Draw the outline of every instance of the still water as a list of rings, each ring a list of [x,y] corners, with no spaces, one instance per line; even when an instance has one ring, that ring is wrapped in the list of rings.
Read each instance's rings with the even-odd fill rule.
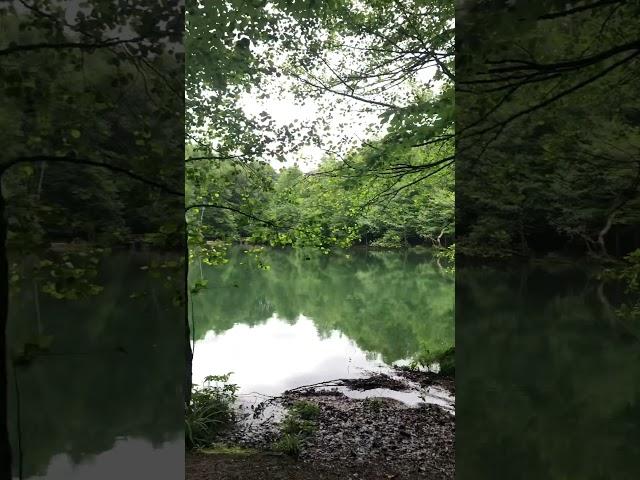
[[[369,371],[385,371],[393,363],[406,363],[422,351],[443,351],[454,344],[454,277],[438,265],[427,252],[405,251],[401,252],[353,250],[328,256],[312,251],[272,250],[265,252],[260,259],[270,268],[262,270],[251,257],[237,249],[232,252],[228,265],[212,267],[197,264],[192,267],[192,280],[207,280],[207,288],[193,296],[193,320],[195,325],[194,382],[199,383],[208,375],[233,372],[230,381],[238,385],[241,393],[277,394],[289,388],[342,378],[352,378],[365,375]]]
[[[612,286],[603,286],[597,278],[598,271],[581,264],[556,262],[542,266],[476,267],[458,268],[456,274],[456,466],[456,478],[460,480],[491,480],[495,479],[546,480],[630,480],[640,478],[640,326],[636,321],[616,315],[616,306],[624,300],[622,292]]]
[[[139,480],[145,478],[172,480],[184,477],[184,425],[181,384],[184,370],[183,337],[182,309],[172,303],[174,284],[164,282],[142,269],[151,261],[148,255],[122,253],[102,260],[95,283],[104,287],[102,292],[86,299],[60,300],[43,293],[47,278],[26,278],[12,288],[9,307],[8,344],[12,355],[26,344],[44,340],[45,348],[32,356],[28,363],[13,365],[10,372],[9,416],[15,478],[51,480]]]
[[[638,479],[640,474],[640,330],[638,324],[616,317],[617,292],[601,287],[594,274],[580,264],[458,268],[455,278],[456,348],[456,479]],[[11,349],[39,336],[53,337],[47,355],[38,356],[27,366],[14,367],[10,381],[9,413],[13,446],[17,445],[15,372],[20,392],[20,423],[23,479],[182,479],[184,454],[181,385],[183,372],[182,309],[172,304],[173,291],[142,268],[150,259],[136,254],[115,255],[102,263],[99,281],[106,289],[88,300],[58,301],[47,296],[30,279],[12,293],[8,334]],[[234,371],[232,379],[246,391],[276,392],[291,386],[358,374],[361,369],[380,368],[412,357],[423,348],[436,349],[453,343],[453,279],[426,255],[415,252],[352,252],[332,257],[276,250],[264,256],[271,269],[262,271],[238,251],[227,266],[212,268],[196,265],[191,274],[209,280],[208,288],[193,296],[196,331],[194,377]],[[125,469],[123,459],[132,460]]]

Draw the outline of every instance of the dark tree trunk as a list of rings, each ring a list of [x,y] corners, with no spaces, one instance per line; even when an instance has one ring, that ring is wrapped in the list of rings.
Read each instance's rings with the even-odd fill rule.
[[[184,388],[184,395],[185,409],[189,408],[191,396],[192,376],[192,361],[193,355],[190,343],[191,342],[189,325],[188,324],[188,317],[185,323],[185,365]],[[185,316],[189,317],[188,316],[188,308],[187,313]]]
[[[1,379],[0,398],[0,479],[5,480],[11,480],[12,476],[11,461],[11,447],[9,437],[8,406],[8,362],[7,335],[8,313],[9,287],[9,273],[6,243],[7,235],[7,222],[5,216],[5,201],[0,187],[0,375]]]
[[[524,222],[522,216],[520,216],[519,223],[519,233],[520,243],[521,253],[525,255],[528,251],[528,246],[525,233],[524,232]]]
[[[191,334],[189,322],[189,285],[188,281],[189,267],[189,257],[188,236],[187,227],[185,224],[184,267],[184,304],[184,345],[185,361],[184,392],[185,412],[190,408],[190,404],[192,387],[192,365],[193,353],[191,345]]]
[[[616,212],[614,211],[608,216],[605,224],[598,234],[597,240],[597,244],[599,248],[601,255],[605,257],[609,257],[605,242],[605,237],[611,229]]]

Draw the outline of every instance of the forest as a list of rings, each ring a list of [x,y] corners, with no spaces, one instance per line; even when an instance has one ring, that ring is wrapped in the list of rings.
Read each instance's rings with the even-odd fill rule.
[[[346,478],[360,471],[370,479],[383,475],[434,475],[448,478],[453,471],[454,282],[453,273],[455,245],[454,90],[454,14],[453,1],[385,1],[189,3],[186,16],[186,200],[189,253],[193,391],[186,419],[187,475],[192,478],[220,475],[260,478],[265,468],[293,478]],[[282,409],[283,421],[270,421],[270,409]],[[245,418],[242,405],[254,412],[253,421]],[[326,392],[332,387],[345,388],[343,395]],[[351,411],[343,417],[333,416],[337,408]],[[425,408],[402,409],[404,402]],[[438,384],[433,396],[424,386]],[[255,425],[250,434],[244,429],[247,421]],[[285,460],[266,460],[274,452]],[[339,458],[341,450],[351,452],[350,458]],[[355,434],[365,424],[372,430]]]
[[[373,5],[362,4],[355,15],[351,2],[304,4],[275,2],[270,9],[253,2],[237,7],[194,3],[187,13],[187,116],[186,193],[191,247],[206,249],[207,239],[275,246],[309,246],[326,250],[358,244],[393,248],[421,244],[445,248],[455,243],[452,100],[453,89],[452,4],[444,2]],[[291,113],[313,106],[316,115],[283,120],[267,104],[284,98],[292,103]],[[322,154],[315,165],[305,165],[305,149],[314,148]],[[437,148],[428,148],[420,143],[428,134],[439,136]],[[421,38],[438,38],[426,51]],[[259,104],[254,110],[243,107],[243,101]]]
[[[229,205],[251,205],[251,216],[239,214],[231,209],[209,209],[205,206],[194,208],[192,215],[202,226],[205,238],[233,243],[243,242],[257,245],[284,246],[288,245],[309,246],[325,249],[335,246],[365,245],[375,247],[398,248],[413,245],[426,245],[445,248],[453,243],[454,225],[454,192],[453,171],[449,170],[434,177],[428,185],[411,185],[382,203],[370,198],[378,186],[375,181],[362,185],[356,180],[335,173],[342,161],[330,158],[323,161],[315,171],[305,173],[295,166],[275,171],[270,165],[262,163],[249,163],[238,166],[227,162],[201,168],[193,189],[200,196],[217,198]],[[367,156],[376,152],[365,151],[353,153],[347,161],[355,168],[366,168]],[[419,162],[420,152],[411,152],[415,162]]]
[[[550,253],[603,260],[620,259],[640,247],[640,182],[638,106],[634,100],[638,94],[637,31],[628,19],[639,12],[637,2],[619,1],[586,3],[570,8],[559,2],[538,2],[535,6],[517,0],[510,9],[500,12],[481,0],[458,9],[457,44],[460,52],[456,85],[456,219],[459,253],[474,257],[534,257]],[[485,28],[488,23],[498,25],[494,33],[487,36]]]
[[[0,118],[0,355],[1,377],[0,476],[51,476],[55,461],[96,474],[100,455],[139,447],[138,439],[152,452],[188,450],[189,478],[206,478],[217,467],[245,478],[262,478],[271,467],[298,475],[396,475],[411,478],[495,478],[497,467],[514,478],[571,478],[601,472],[609,478],[636,478],[638,416],[636,371],[640,308],[640,136],[638,2],[628,0],[579,1],[473,0],[237,0],[107,4],[90,0],[77,9],[64,1],[17,0],[0,4],[2,114]],[[281,375],[271,394],[283,420],[252,438],[236,436],[241,402],[251,391],[249,373],[265,365]],[[455,423],[455,376],[462,392]],[[338,393],[323,395],[322,382],[332,382]],[[356,368],[379,371],[380,376],[361,377]],[[568,461],[575,445],[580,445],[581,461]],[[94,425],[95,442],[85,442],[87,426]],[[350,452],[346,460],[326,450]],[[49,435],[42,434],[41,421],[52,427]],[[365,397],[382,389],[388,397]],[[70,389],[68,371],[78,374]],[[261,349],[270,341],[280,349]]]

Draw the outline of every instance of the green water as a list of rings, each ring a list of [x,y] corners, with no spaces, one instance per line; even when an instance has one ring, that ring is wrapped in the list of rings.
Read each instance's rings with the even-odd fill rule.
[[[56,300],[42,293],[42,282],[25,277],[12,292],[8,330],[10,349],[41,338],[49,338],[47,349],[11,371],[9,413],[16,468],[21,450],[22,478],[56,480],[95,478],[133,480],[148,478],[173,480],[182,476],[184,452],[181,384],[184,370],[182,307],[174,304],[176,281],[166,281],[166,274],[155,276],[143,267],[159,256],[133,253],[114,254],[103,260],[96,283],[105,287],[101,294],[82,300]],[[453,343],[453,276],[445,273],[425,254],[411,253],[355,252],[329,257],[313,253],[278,251],[268,252],[263,259],[272,269],[262,271],[235,250],[227,267],[202,267],[202,275],[209,280],[209,287],[193,298],[197,330],[193,376],[234,370],[233,379],[248,389],[255,385],[262,391],[276,391],[320,378],[356,375],[360,368],[372,368],[410,357],[424,347],[440,349]],[[199,265],[190,272],[199,279]],[[14,387],[17,377],[19,398]]]
[[[456,348],[456,479],[638,479],[640,461],[640,327],[614,316],[619,293],[601,286],[583,265],[559,265],[550,267],[458,268],[455,278]],[[183,370],[181,308],[171,303],[175,292],[140,268],[150,262],[146,256],[122,254],[103,262],[100,281],[107,288],[90,300],[58,301],[39,293],[29,280],[10,299],[9,343],[16,346],[40,334],[53,337],[49,356],[36,357],[30,365],[17,367],[20,390],[23,478],[59,480],[92,478],[165,479],[181,478],[184,452],[180,385]],[[425,253],[353,251],[334,256],[288,251],[268,251],[263,260],[272,267],[265,272],[236,250],[228,265],[218,268],[195,265],[190,274],[209,280],[208,288],[193,297],[196,329],[194,377],[234,370],[234,379],[247,391],[275,392],[292,385],[356,374],[362,368],[374,368],[410,358],[423,348],[444,348],[454,341],[454,280]],[[16,399],[11,377],[10,418],[15,419]],[[16,445],[16,424],[12,423],[12,440]],[[131,468],[115,470],[129,459]],[[130,299],[133,290],[144,295]]]
[[[371,370],[400,361],[407,361],[424,351],[443,351],[454,344],[454,277],[439,266],[427,252],[350,250],[333,255],[324,255],[318,252],[293,250],[271,250],[264,253],[261,261],[269,266],[268,270],[257,268],[255,260],[235,248],[226,266],[209,267],[197,264],[191,268],[192,279],[206,279],[208,288],[193,296],[193,308],[196,342],[194,362],[194,378],[197,382],[209,374],[233,371],[232,379],[244,390],[268,393],[309,383],[356,375],[364,369]]]
[[[456,395],[456,478],[463,480],[489,479],[556,480],[574,479],[589,480],[611,479],[622,480],[640,479],[640,326],[615,315],[615,304],[621,293],[611,288],[602,288],[594,273],[583,266],[570,264],[541,267],[481,268],[458,268],[456,275]]]
[[[149,263],[150,256],[124,253],[113,255],[103,261],[97,283],[104,286],[103,293],[87,299],[57,300],[42,293],[41,282],[26,279],[12,291],[8,330],[11,353],[26,342],[33,342],[39,337],[48,337],[50,344],[44,352],[34,356],[28,364],[15,365],[10,376],[9,419],[16,479],[22,462],[22,478],[56,480],[112,479],[137,480],[144,478],[171,480],[183,476],[184,445],[181,383],[183,378],[184,360],[182,337],[181,308],[171,303],[174,292],[170,286],[139,268]],[[144,294],[137,298],[130,298],[133,291]]]

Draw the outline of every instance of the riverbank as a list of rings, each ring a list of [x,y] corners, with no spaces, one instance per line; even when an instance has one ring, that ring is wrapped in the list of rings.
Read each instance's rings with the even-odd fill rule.
[[[249,408],[250,414],[223,437],[217,448],[187,454],[187,478],[191,480],[236,479],[258,480],[377,479],[453,479],[455,471],[455,418],[452,404],[437,405],[426,401],[403,401],[393,398],[414,395],[425,400],[436,390],[443,393],[443,398],[453,399],[454,392],[444,388],[453,386],[453,379],[429,373],[397,369],[394,375],[375,374],[363,379],[339,380],[318,385],[294,389]],[[295,454],[278,451],[285,431],[283,426],[291,423],[291,412],[301,404],[315,412],[303,434],[295,438]]]

